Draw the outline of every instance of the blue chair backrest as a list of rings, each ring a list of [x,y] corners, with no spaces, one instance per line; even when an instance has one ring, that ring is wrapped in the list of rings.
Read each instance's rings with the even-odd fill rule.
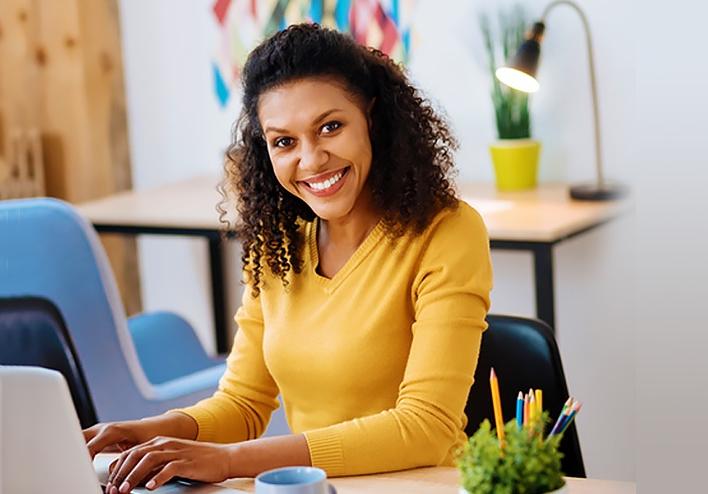
[[[0,201],[0,297],[38,297],[50,300],[60,311],[74,342],[79,360],[84,370],[99,421],[120,420],[146,414],[146,409],[136,411],[133,406],[136,401],[155,400],[154,414],[165,410],[165,401],[178,395],[176,387],[161,389],[150,384],[141,367],[128,330],[123,306],[104,251],[93,228],[68,204],[58,200],[45,198]]]

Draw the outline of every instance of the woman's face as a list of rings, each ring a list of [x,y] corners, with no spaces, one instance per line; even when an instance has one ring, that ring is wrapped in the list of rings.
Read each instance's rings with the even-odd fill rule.
[[[367,205],[368,194],[362,194],[371,166],[372,154],[366,103],[355,97],[337,82],[322,78],[310,78],[296,81],[271,89],[259,96],[258,115],[267,143],[269,155],[278,181],[287,191],[306,202],[317,216],[325,220],[346,219]]]

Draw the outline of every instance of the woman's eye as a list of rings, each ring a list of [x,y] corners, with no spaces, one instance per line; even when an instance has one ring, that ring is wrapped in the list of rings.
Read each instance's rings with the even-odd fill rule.
[[[287,147],[291,145],[293,141],[292,138],[286,137],[282,137],[277,139],[274,141],[274,146],[279,148],[283,148]]]
[[[325,124],[321,128],[323,133],[329,133],[333,132],[338,129],[342,126],[341,122],[337,121],[333,121]]]

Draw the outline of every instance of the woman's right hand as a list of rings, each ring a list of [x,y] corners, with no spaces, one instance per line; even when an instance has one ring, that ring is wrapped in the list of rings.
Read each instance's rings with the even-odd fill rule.
[[[150,440],[159,435],[154,426],[145,421],[136,420],[129,421],[106,423],[99,423],[83,431],[84,437],[92,460],[99,452],[121,452],[134,446]]]
[[[82,431],[92,460],[100,452],[120,452],[151,440],[158,436],[164,436],[188,439],[195,439],[197,434],[197,423],[190,417],[180,413],[168,413],[163,415],[137,420],[103,423],[97,424]]]

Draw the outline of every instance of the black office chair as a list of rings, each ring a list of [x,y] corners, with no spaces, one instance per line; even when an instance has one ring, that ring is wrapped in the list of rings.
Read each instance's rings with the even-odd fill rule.
[[[542,321],[518,317],[489,315],[487,319],[489,327],[483,336],[478,364],[475,374],[475,381],[467,401],[466,412],[468,418],[467,435],[473,434],[484,419],[489,419],[494,428],[493,410],[489,382],[490,369],[493,365],[499,380],[501,402],[505,422],[515,417],[517,393],[531,388],[543,390],[543,406],[555,420],[569,395],[558,348],[550,328]],[[563,454],[562,469],[565,475],[576,477],[586,476],[575,424],[571,424],[565,432],[559,448]]]
[[[59,371],[66,379],[82,428],[89,427],[97,422],[96,415],[80,365],[76,357],[75,351],[63,319],[60,313],[52,303],[45,299],[33,297],[11,298],[0,298],[0,365],[38,366]]]

